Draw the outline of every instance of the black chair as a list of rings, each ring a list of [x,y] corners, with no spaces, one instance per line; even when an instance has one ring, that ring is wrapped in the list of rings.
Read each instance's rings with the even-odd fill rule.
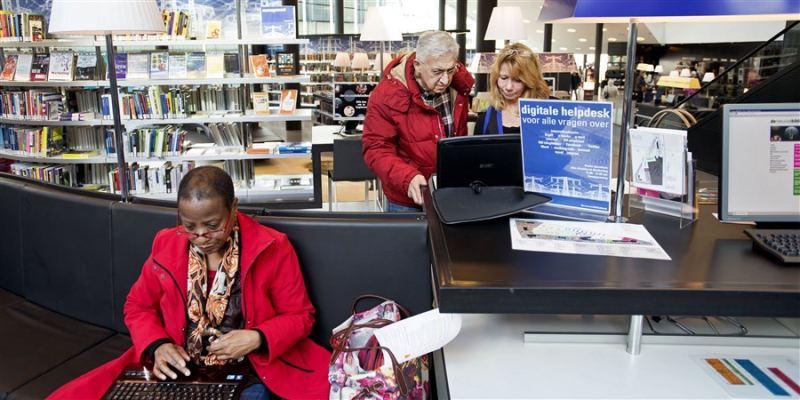
[[[362,143],[360,137],[352,137],[354,138],[338,139],[333,141],[333,168],[328,171],[328,201],[329,211],[333,211],[332,204],[336,203],[336,211],[338,211],[338,204],[336,190],[336,182],[345,181],[355,182],[364,181],[365,185],[365,207],[369,211],[369,192],[370,184],[374,184],[377,179],[376,175],[369,169],[364,160],[362,152]],[[376,203],[379,196],[376,191]]]

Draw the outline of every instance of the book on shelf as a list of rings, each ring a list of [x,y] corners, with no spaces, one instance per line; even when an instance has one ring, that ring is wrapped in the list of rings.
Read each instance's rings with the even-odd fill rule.
[[[30,41],[41,41],[46,38],[45,23],[45,19],[44,15],[40,14],[32,13],[27,13],[28,36]]]
[[[30,75],[30,81],[46,81],[48,76],[49,68],[49,64],[50,56],[47,54],[34,54],[31,66]]]
[[[191,52],[187,54],[186,58],[187,70],[187,78],[192,79],[202,79],[206,77],[206,57],[205,53],[201,52]]]
[[[73,51],[69,50],[63,51],[50,51],[49,69],[47,77],[47,81],[72,81],[73,79],[74,67],[73,69],[74,62]]]
[[[280,109],[279,113],[285,115],[289,115],[294,114],[298,95],[298,91],[294,89],[287,89],[282,91],[281,95],[280,104]]]
[[[276,59],[276,75],[281,76],[291,76],[296,75],[296,71],[294,61],[294,54],[287,52],[278,52]]]
[[[222,146],[232,146],[241,147],[240,134],[238,124],[232,123],[210,123],[208,126],[212,138],[215,144]]]
[[[187,79],[187,68],[186,53],[181,54],[170,54],[168,57],[168,79]]]
[[[150,79],[169,79],[168,66],[168,60],[169,54],[166,52],[154,52],[150,54],[150,73],[149,75]]]
[[[94,149],[92,150],[71,150],[66,152],[62,154],[62,158],[69,159],[86,159],[99,154],[99,150]]]
[[[128,53],[127,80],[150,79],[150,53]]]
[[[269,103],[269,94],[265,92],[253,92],[252,95],[253,105],[254,111],[256,115],[266,115],[270,114]]]
[[[279,154],[286,154],[307,153],[311,152],[311,142],[288,142],[284,143],[280,143],[277,148]]]
[[[247,154],[272,154],[276,153],[276,144],[267,142],[265,143],[253,143],[246,151]]]
[[[5,81],[9,81],[13,80],[17,65],[17,61],[18,55],[9,55],[6,59],[2,72],[0,75],[0,80]]]
[[[92,54],[78,54],[76,63],[75,80],[92,80],[96,79],[97,73],[97,59],[96,55]]]
[[[236,53],[224,53],[224,68],[226,75],[230,74],[234,77],[239,77],[241,70],[239,60],[239,55]]]
[[[261,6],[261,29],[263,37],[273,39],[296,38],[295,19],[295,10],[294,6]]]
[[[218,20],[210,20],[206,22],[206,39],[220,39],[221,37],[222,21]]]
[[[59,116],[59,121],[81,121],[90,120],[95,118],[95,112],[71,112],[69,113],[61,113]]]
[[[270,77],[270,74],[266,56],[265,54],[261,54],[257,55],[249,55],[250,68],[250,72],[254,74],[255,77]]]
[[[127,79],[128,61],[128,53],[115,53],[114,56],[115,74],[117,79]]]
[[[207,52],[206,55],[206,79],[220,79],[224,78],[224,57],[223,53],[217,52]]]

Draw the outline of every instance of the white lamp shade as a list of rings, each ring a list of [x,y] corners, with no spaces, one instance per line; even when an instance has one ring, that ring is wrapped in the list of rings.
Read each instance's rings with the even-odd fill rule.
[[[114,34],[128,34],[161,33],[165,32],[165,26],[159,9],[155,0],[52,0],[48,32],[52,34],[99,35]]]
[[[659,74],[664,72],[663,67],[662,65],[659,65],[655,66],[654,72],[659,73]]]
[[[508,7],[494,7],[485,35],[484,40],[520,40],[527,39],[527,35],[524,27],[521,7],[513,6]]]
[[[672,77],[679,77],[679,72],[680,71],[674,70],[670,72],[669,76]]]
[[[706,72],[703,77],[702,80],[702,82],[709,82],[714,80],[715,78],[715,74],[712,72]]]
[[[351,62],[349,54],[345,52],[338,52],[334,61],[333,64],[334,67],[349,67],[351,66]]]
[[[646,71],[648,67],[649,64],[643,63],[638,63],[636,69],[638,71]]]
[[[654,72],[654,66],[652,64],[648,64],[646,68],[646,72]]]
[[[687,68],[681,70],[679,76],[682,77],[691,77],[691,71]]]
[[[352,64],[352,68],[355,69],[365,70],[370,68],[370,62],[367,53],[354,53]]]
[[[398,19],[397,15],[392,15],[390,8],[374,6],[368,9],[361,31],[360,41],[402,41],[402,34],[399,28]]]

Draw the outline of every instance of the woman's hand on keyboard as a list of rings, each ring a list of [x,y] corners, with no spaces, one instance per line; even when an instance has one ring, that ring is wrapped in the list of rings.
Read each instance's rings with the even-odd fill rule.
[[[154,354],[155,363],[154,361],[153,371],[157,378],[161,380],[166,380],[167,378],[176,379],[177,375],[175,371],[178,371],[187,376],[191,375],[186,363],[191,359],[184,348],[175,345],[171,343],[165,343],[157,348]]]

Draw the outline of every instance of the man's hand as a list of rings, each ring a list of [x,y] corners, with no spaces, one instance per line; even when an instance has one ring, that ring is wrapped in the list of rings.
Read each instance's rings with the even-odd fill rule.
[[[207,349],[210,354],[216,355],[218,360],[236,360],[258,349],[261,343],[260,335],[255,330],[233,330],[216,339],[218,340],[213,340]]]
[[[423,176],[418,174],[413,178],[409,184],[408,193],[408,197],[412,199],[417,205],[423,205],[424,200],[423,199],[421,187],[428,185]]]
[[[176,370],[182,373],[186,376],[190,376],[190,370],[186,367],[186,363],[190,360],[188,353],[182,347],[169,343],[165,343],[157,348],[154,353],[155,362],[154,363],[153,371],[157,378],[161,380],[166,380],[167,378],[176,379],[177,377]]]

